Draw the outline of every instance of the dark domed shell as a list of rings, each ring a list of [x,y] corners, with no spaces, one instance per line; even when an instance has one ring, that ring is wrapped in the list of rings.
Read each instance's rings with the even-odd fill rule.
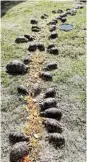
[[[65,146],[65,140],[64,136],[58,133],[52,133],[50,134],[49,134],[48,138],[50,143],[53,144],[54,147],[56,148],[60,147],[58,148],[63,148],[61,147]]]
[[[44,98],[55,97],[56,93],[56,92],[54,88],[48,88],[45,93],[44,96]]]
[[[43,72],[45,71],[39,73],[39,77],[43,79],[43,80],[50,81],[52,80],[52,75],[48,72]]]
[[[29,137],[23,134],[23,133],[16,132],[12,132],[10,133],[9,134],[9,139],[11,143],[23,142],[24,141],[29,141]]]
[[[62,115],[61,111],[57,110],[59,109],[55,107],[47,109],[45,111],[40,113],[41,116],[49,118],[53,118],[59,120],[61,119]]]
[[[29,153],[29,148],[26,142],[21,142],[17,143],[14,145],[13,146],[10,153],[10,162],[17,162],[17,161],[22,159],[23,157],[28,155]]]
[[[27,72],[28,68],[22,61],[18,60],[12,60],[14,61],[10,61],[6,66],[6,72],[13,74],[23,74]]]
[[[41,111],[43,111],[47,109],[52,107],[56,107],[57,105],[56,99],[54,98],[50,98],[52,97],[46,99],[41,103],[40,104]]]
[[[49,118],[45,118],[43,121],[44,126],[45,124],[46,129],[49,133],[53,133],[56,132],[61,133],[63,130],[62,126],[57,120]]]

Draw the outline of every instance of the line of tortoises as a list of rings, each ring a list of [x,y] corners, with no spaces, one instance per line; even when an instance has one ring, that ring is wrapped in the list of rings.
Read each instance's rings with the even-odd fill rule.
[[[63,129],[61,124],[59,121],[62,117],[62,112],[58,109],[56,100],[55,98],[56,92],[54,88],[51,88],[47,89],[43,96],[44,100],[43,102],[39,103],[40,109],[40,116],[44,118],[43,121],[44,126],[45,126],[47,131],[49,132],[48,137],[49,143],[53,144],[53,145],[55,148],[62,147],[65,145],[65,139],[61,133],[63,132]],[[28,137],[22,133],[14,132],[13,132],[9,134],[9,138],[10,142],[14,143],[10,153],[10,161],[13,162],[21,162],[25,156],[27,156],[29,153],[29,147],[27,142],[29,142],[29,137]],[[62,12],[64,11],[60,9],[56,10],[58,11],[54,10],[51,12],[54,14],[59,14],[59,16],[51,21],[47,24],[48,26],[50,25],[49,29],[51,33],[49,37],[49,39],[54,39],[58,37],[58,34],[54,31],[57,29],[56,25],[58,22],[58,20],[61,20],[64,24],[67,20],[67,16],[70,15],[72,16],[76,14],[77,13],[77,9],[82,9],[83,7],[83,5],[78,3],[74,9],[67,9],[66,12]],[[31,53],[29,55],[25,57],[24,61],[16,60],[10,61],[6,66],[6,71],[11,74],[24,74],[28,71],[29,67],[27,64],[29,64],[31,61],[30,57]],[[52,80],[52,76],[49,72],[45,72],[47,71],[55,69],[57,69],[57,64],[54,62],[47,64],[44,68],[44,70],[46,70],[39,73],[39,77],[43,78],[45,80]],[[30,34],[26,34],[23,36],[18,37],[15,39],[15,43],[25,43],[36,40],[35,39],[35,36],[29,35]],[[32,42],[29,44],[28,51],[33,52],[37,49],[40,51],[45,51],[45,47],[43,43],[36,43]],[[48,53],[58,55],[59,53],[59,49],[52,43],[48,45],[47,50]],[[36,19],[31,19],[30,23],[32,24],[31,30],[34,32],[38,32],[42,30],[41,29],[38,25],[38,20]],[[21,85],[17,87],[18,94],[19,93],[21,93],[27,95],[29,94],[26,87],[22,85]],[[37,83],[36,85],[33,86],[32,91],[34,97],[39,94],[40,94],[41,90]],[[42,16],[41,14],[41,19],[47,19],[48,15],[47,14],[43,14]]]

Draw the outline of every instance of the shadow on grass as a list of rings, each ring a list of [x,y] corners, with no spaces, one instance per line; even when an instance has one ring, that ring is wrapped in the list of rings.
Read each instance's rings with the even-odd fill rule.
[[[9,9],[20,3],[25,2],[23,1],[1,1],[1,17],[2,17],[6,14]]]

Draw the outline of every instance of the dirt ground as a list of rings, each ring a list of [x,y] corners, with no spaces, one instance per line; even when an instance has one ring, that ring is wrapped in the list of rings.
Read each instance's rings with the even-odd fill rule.
[[[49,55],[46,51],[41,53],[37,51],[32,54],[32,60],[33,64],[30,64],[30,71],[25,75],[19,75],[15,77],[7,74],[5,71],[5,67],[9,60],[15,59],[19,59],[23,60],[28,53],[27,49],[28,47],[28,43],[20,44],[15,44],[14,41],[16,37],[22,35],[26,33],[32,34],[31,29],[30,21],[31,17],[37,17],[42,30],[41,30],[40,34],[36,33],[35,35],[36,39],[36,42],[43,42],[46,48],[49,43],[50,43],[48,39],[49,34],[49,30],[46,24],[58,15],[52,14],[52,10],[63,9],[64,12],[68,8],[74,8],[73,2],[50,2],[49,0],[44,2],[42,1],[38,2],[38,1],[33,2],[33,1],[13,3],[9,4],[8,1],[2,8],[2,45],[2,58],[1,73],[2,81],[1,79],[2,89],[2,93],[1,120],[1,124],[2,128],[1,133],[1,150],[2,148],[1,156],[2,162],[9,162],[9,153],[12,146],[9,141],[8,137],[10,132],[18,130],[19,131],[24,132],[24,130],[26,123],[29,123],[29,118],[30,114],[25,107],[26,103],[23,96],[19,95],[17,92],[17,85],[23,84],[28,87],[28,90],[30,90],[31,85],[39,81],[42,90],[41,94],[43,94],[47,88],[51,87],[55,87],[56,91],[56,98],[58,105],[59,111],[60,109],[63,115],[61,122],[63,129],[63,133],[65,140],[65,146],[61,149],[54,149],[45,138],[48,134],[44,128],[42,138],[38,141],[41,148],[40,152],[38,152],[38,156],[36,161],[31,158],[31,162],[86,162],[86,94],[85,90],[86,84],[85,77],[86,79],[86,65],[85,61],[86,45],[86,8],[84,2],[84,9],[78,9],[76,16],[68,16],[67,23],[71,23],[74,25],[74,29],[69,32],[65,32],[58,29],[57,28],[58,38],[51,42],[56,44],[60,51],[58,56],[54,55]],[[53,76],[53,82],[46,82],[38,78],[34,79],[33,77],[36,72],[39,72],[44,65],[48,62],[55,61],[55,59],[58,65],[58,69],[51,72]],[[46,12],[48,15],[48,20],[41,20],[39,16]],[[35,67],[36,60],[38,60],[37,65],[40,59],[44,61]],[[39,100],[41,96],[37,96],[37,100]],[[58,25],[62,22],[58,21]]]

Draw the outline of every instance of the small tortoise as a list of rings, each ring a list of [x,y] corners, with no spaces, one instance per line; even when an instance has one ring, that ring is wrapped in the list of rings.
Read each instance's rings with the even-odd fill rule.
[[[55,14],[58,12],[56,10],[52,10],[52,13]]]
[[[61,147],[65,146],[65,140],[64,136],[58,133],[50,133],[48,137],[49,143],[51,143],[56,149],[59,148],[63,148]]]
[[[49,118],[45,118],[44,120],[43,118],[43,123],[46,128],[46,130],[50,133],[59,132],[57,133],[62,133],[63,129],[61,124],[60,123],[60,122],[55,119]]]
[[[59,120],[61,119],[62,115],[61,111],[59,110],[57,109],[59,108],[53,107],[51,108],[50,108],[46,110],[45,111],[40,113],[40,114],[42,117],[53,118]]]
[[[47,72],[41,71],[43,72],[39,72],[39,77],[46,81],[52,81],[52,75],[48,72]]]
[[[52,25],[51,27],[50,25],[49,31],[52,32],[56,30],[56,25]]]
[[[59,18],[63,17],[67,17],[67,12],[63,13],[62,12],[59,16],[61,17]]]
[[[26,34],[23,36],[29,40],[27,41],[32,41],[36,38],[35,37],[28,34]]]
[[[58,35],[56,32],[52,32],[50,36],[49,35],[49,39],[55,39],[59,36]]]
[[[27,64],[26,65],[30,63],[31,61],[30,55],[29,55],[25,57],[23,61],[25,63],[23,64]]]
[[[57,69],[57,63],[55,62],[51,62],[47,64],[44,69],[49,71],[52,70]]]
[[[59,49],[57,47],[53,47],[49,49],[48,52],[48,53],[56,55],[60,54],[59,53]]]
[[[7,73],[16,74],[25,74],[29,68],[29,66],[25,65],[22,61],[18,60],[12,60],[14,61],[10,61],[6,66],[6,71]]]
[[[55,88],[48,88],[45,93],[44,96],[44,98],[55,97],[56,93]]]
[[[31,96],[35,97],[36,96],[40,94],[41,90],[40,85],[37,83],[35,83],[32,88],[31,91]]]
[[[38,24],[38,21],[35,19],[31,19],[30,22],[32,24]]]
[[[48,51],[52,48],[56,46],[52,43],[50,43],[47,48],[47,52]]]
[[[37,44],[33,42],[29,44],[28,51],[32,52],[36,51],[37,47]]]
[[[58,9],[57,13],[63,13],[63,11],[64,10]]]
[[[43,14],[42,16],[41,14],[41,19],[47,19],[48,15],[47,14]]]
[[[23,158],[29,154],[29,148],[26,142],[20,142],[18,143],[17,143],[14,145],[13,146],[10,153],[10,162],[20,162]]]
[[[14,143],[26,141],[28,142],[29,141],[29,137],[22,133],[16,132],[12,132],[10,133],[9,134],[9,141],[14,144]]]
[[[15,40],[15,43],[25,43],[29,41],[28,38],[27,38],[23,36],[19,36],[21,37],[17,37]]]
[[[41,31],[41,28],[37,26],[32,26],[31,30],[34,32],[38,32]]]
[[[45,47],[43,43],[38,43],[37,46],[38,50],[41,51],[45,51]]]
[[[41,109],[41,111],[43,111],[47,109],[52,107],[56,107],[57,105],[56,99],[54,98],[50,98],[52,97],[46,99],[41,103],[39,105]]]
[[[67,21],[66,17],[62,17],[61,20],[62,23],[65,23]]]
[[[17,88],[18,93],[26,95],[28,95],[28,92],[27,88],[23,85],[19,85]]]

